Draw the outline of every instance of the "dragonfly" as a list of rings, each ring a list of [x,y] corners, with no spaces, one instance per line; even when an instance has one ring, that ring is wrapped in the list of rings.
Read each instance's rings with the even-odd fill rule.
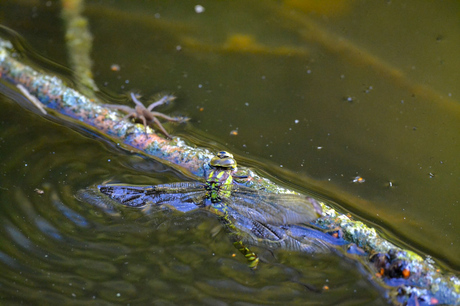
[[[210,211],[217,216],[230,236],[234,246],[245,256],[251,269],[257,269],[259,262],[259,257],[242,240],[247,240],[271,246],[275,243],[279,247],[287,247],[296,249],[307,248],[322,248],[322,244],[314,232],[304,230],[300,232],[297,228],[292,226],[298,224],[307,224],[319,218],[322,214],[321,206],[312,198],[297,194],[278,194],[247,187],[239,183],[234,179],[243,179],[248,177],[236,176],[237,163],[232,154],[226,151],[220,151],[209,162],[210,170],[205,182],[184,182],[147,186],[98,185],[98,190],[113,200],[125,206],[140,208],[150,205],[169,207],[184,211],[202,208]],[[313,235],[313,243],[305,243],[305,239]],[[297,240],[292,238],[292,233],[296,233]]]

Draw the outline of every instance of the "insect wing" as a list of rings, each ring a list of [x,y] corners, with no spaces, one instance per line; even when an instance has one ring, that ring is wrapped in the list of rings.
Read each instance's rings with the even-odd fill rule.
[[[109,185],[102,185],[98,186],[99,190],[114,200],[126,206],[135,207],[142,207],[149,204],[158,205],[168,205],[182,211],[186,211],[195,206],[198,206],[202,204],[206,192],[202,183],[185,183],[178,183],[149,186],[131,186]]]
[[[147,196],[153,198],[152,202],[159,205],[167,204],[176,208],[181,207],[185,205],[189,205],[193,204],[195,207],[204,205],[204,199],[206,195],[205,185],[203,183],[193,182],[192,183],[186,182],[181,182],[179,183],[166,184],[160,185],[152,186],[153,188],[147,192]]]
[[[153,187],[151,186],[146,187],[134,186],[130,186],[108,185],[99,185],[98,187],[99,191],[108,196],[112,199],[124,205],[134,207],[140,207],[145,205],[148,200],[146,196],[145,192]]]
[[[232,197],[224,200],[226,204],[233,208],[239,213],[248,218],[264,223],[276,225],[291,224],[308,223],[320,217],[322,212],[321,207],[314,199],[302,195],[292,194],[276,194],[241,186],[233,185]]]

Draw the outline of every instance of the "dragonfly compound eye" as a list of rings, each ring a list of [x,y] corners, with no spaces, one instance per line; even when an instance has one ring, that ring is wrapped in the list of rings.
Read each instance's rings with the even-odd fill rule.
[[[216,156],[222,159],[225,158],[233,158],[233,155],[230,153],[226,151],[221,151],[217,153]]]
[[[236,169],[237,165],[237,163],[232,154],[228,152],[224,151],[219,151],[216,156],[211,159],[210,164],[213,167],[218,167],[230,169]]]

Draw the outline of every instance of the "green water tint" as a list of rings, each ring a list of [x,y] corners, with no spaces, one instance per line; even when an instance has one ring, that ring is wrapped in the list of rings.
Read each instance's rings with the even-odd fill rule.
[[[208,3],[206,14],[192,16],[195,26],[199,27],[195,51],[191,52],[177,35],[194,31],[186,21],[186,31],[166,7],[157,10],[161,16],[156,22],[149,23],[153,13],[133,14],[128,8],[105,10],[103,5],[88,2],[87,14],[96,40],[93,55],[98,85],[108,83],[108,88],[119,92],[132,86],[150,94],[172,88],[179,97],[178,104],[185,114],[196,119],[183,135],[192,138],[190,134],[199,133],[195,139],[201,146],[215,149],[221,142],[238,155],[239,160],[265,171],[297,190],[309,191],[306,186],[336,201],[335,207],[342,207],[376,225],[377,231],[370,232],[356,228],[357,237],[365,243],[371,237],[382,234],[398,244],[416,246],[418,254],[432,254],[435,260],[454,268],[458,266],[456,225],[458,213],[458,173],[457,152],[458,119],[455,109],[444,108],[442,101],[452,101],[458,95],[452,83],[455,79],[455,62],[449,52],[455,44],[456,26],[446,26],[455,9],[447,9],[448,3],[441,9],[426,9],[427,3],[415,3],[416,10],[410,11],[411,2],[407,2],[407,9],[391,3],[355,6],[356,10],[350,17],[320,24],[337,33],[349,30],[347,38],[398,67],[402,67],[389,82],[384,81],[385,70],[375,74],[357,72],[352,66],[326,54],[347,46],[340,44],[334,49],[321,42],[327,51],[318,55],[310,43],[298,42],[290,29],[297,29],[308,37],[305,22],[292,22],[302,14],[293,11],[292,18],[273,18],[291,24],[284,31],[256,18],[244,18],[253,21],[252,26],[263,24],[270,36],[254,30],[253,37],[262,45],[278,44],[280,35],[286,38],[284,45],[308,45],[309,60],[293,57],[266,57],[260,53],[256,57],[231,51],[236,42],[245,43],[241,36],[230,40],[227,48],[214,48],[212,53],[204,51],[213,41],[200,38],[207,33],[198,25],[203,16],[210,22],[217,13]],[[31,29],[25,24],[11,23],[42,53],[64,64],[64,44],[59,38],[59,31],[47,32],[48,25],[53,23],[52,10],[42,5]],[[115,167],[105,172],[100,164],[95,164],[103,173],[104,178],[139,184],[159,184],[184,180],[183,177],[152,179],[149,172],[141,170],[141,174],[133,172],[127,177]],[[23,8],[19,11],[10,10],[16,5],[9,4],[3,11],[5,20],[29,12]],[[452,98],[440,95],[424,95],[422,89],[430,86],[443,93],[452,92]],[[113,62],[121,64],[122,74],[105,73]],[[393,26],[405,29],[397,40],[390,38]],[[212,145],[199,131],[209,130],[218,144]],[[338,217],[341,224],[359,225],[332,211],[332,218]],[[367,181],[361,185],[350,183],[359,174]],[[119,22],[130,17],[138,23],[135,27]],[[118,22],[107,26],[105,17],[116,16]],[[419,89],[408,86],[401,76],[420,85]],[[238,126],[239,137],[224,136]],[[133,32],[150,40],[130,40]],[[181,21],[185,21],[187,6],[181,6]],[[251,15],[251,6],[245,1],[243,11]],[[360,26],[363,17],[377,22]],[[325,32],[315,40],[333,37]],[[214,31],[221,28],[205,24],[205,28]],[[92,181],[92,185],[101,183],[101,175]],[[165,126],[173,135],[179,133],[170,126]],[[396,16],[412,22],[401,24]],[[106,49],[121,52],[115,57]],[[263,16],[274,16],[270,8]],[[226,33],[217,32],[218,36],[225,40]],[[171,54],[179,44],[183,50]],[[240,21],[244,29],[252,33],[245,23]],[[372,37],[377,43],[368,42],[365,37]],[[31,139],[38,136],[33,131],[29,131]],[[430,282],[435,285],[440,281],[433,277]],[[248,153],[259,158],[244,158]],[[118,41],[117,48],[113,48],[113,41]],[[358,15],[364,11],[368,12],[366,16]],[[272,165],[283,164],[283,169]],[[89,181],[78,188],[89,186]],[[416,33],[425,33],[423,39]],[[144,168],[139,161],[137,169]],[[266,79],[261,79],[261,69]],[[113,31],[115,24],[121,25]],[[418,24],[414,20],[424,20]],[[31,120],[18,120],[23,123]]]
[[[1,96],[0,101],[3,110],[0,117],[2,143],[0,152],[6,164],[2,171],[9,179],[2,179],[0,198],[0,265],[2,270],[0,296],[3,304],[65,303],[130,304],[206,304],[243,302],[282,305],[287,303],[302,305],[305,301],[334,304],[346,300],[377,305],[387,305],[386,300],[378,289],[365,279],[352,263],[326,253],[306,256],[298,252],[276,251],[276,260],[271,253],[259,248],[254,249],[267,263],[254,274],[240,256],[232,256],[236,251],[225,233],[215,230],[221,226],[215,215],[202,210],[186,214],[165,210],[142,211],[124,208],[107,211],[77,200],[74,196],[82,189],[116,177],[124,182],[161,184],[187,180],[186,176],[154,161],[116,149],[109,143],[97,141],[61,125],[51,124],[32,113],[26,112],[12,101]],[[330,288],[326,294],[320,294],[308,288],[322,288],[326,283]],[[16,121],[28,122],[27,128],[19,128]],[[42,189],[43,194],[36,193],[35,188]]]

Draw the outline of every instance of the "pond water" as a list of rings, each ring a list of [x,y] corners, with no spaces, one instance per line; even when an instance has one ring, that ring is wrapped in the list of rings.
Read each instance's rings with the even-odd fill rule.
[[[96,84],[111,103],[132,103],[120,97],[133,89],[148,97],[162,91],[176,94],[176,102],[160,111],[193,118],[185,125],[164,124],[170,133],[212,150],[228,149],[242,163],[284,186],[325,199],[335,207],[379,229],[382,235],[397,245],[431,256],[448,271],[460,271],[460,204],[459,121],[460,37],[458,19],[460,8],[458,1],[334,1],[325,6],[319,1],[199,1],[156,1],[86,1],[84,13],[94,38],[91,56]],[[2,158],[0,194],[0,299],[6,304],[93,302],[97,304],[289,304],[370,305],[387,304],[387,299],[355,262],[330,254],[306,254],[284,251],[274,253],[258,250],[265,262],[255,274],[237,254],[216,219],[205,213],[143,212],[121,209],[110,215],[76,199],[77,191],[109,180],[133,184],[154,184],[188,180],[187,176],[155,161],[118,149],[115,145],[73,126],[50,121],[22,108],[14,99],[0,94],[0,154]],[[70,79],[70,71],[53,63],[68,67],[64,25],[61,19],[61,5],[53,1],[0,2],[0,23],[19,33],[25,49],[23,55],[40,62],[42,66]],[[364,183],[352,182],[357,177],[363,177]],[[115,63],[120,71],[110,70]]]

